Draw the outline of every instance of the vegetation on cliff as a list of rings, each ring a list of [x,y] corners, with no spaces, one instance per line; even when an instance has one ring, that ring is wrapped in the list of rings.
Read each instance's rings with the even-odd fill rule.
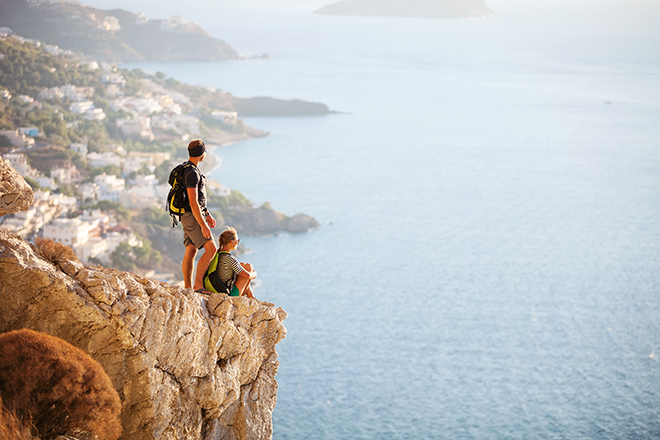
[[[65,434],[82,433],[108,440],[116,440],[122,432],[120,420],[121,404],[118,394],[101,365],[80,349],[59,338],[27,329],[23,329],[0,334],[0,401],[4,404],[3,413],[8,409],[25,425],[33,427],[34,434],[44,439],[51,439]]]

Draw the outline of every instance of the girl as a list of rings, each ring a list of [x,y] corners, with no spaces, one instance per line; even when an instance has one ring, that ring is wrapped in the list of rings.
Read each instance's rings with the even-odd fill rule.
[[[230,288],[230,296],[236,296],[245,295],[250,298],[254,298],[250,286],[250,281],[258,276],[250,263],[239,263],[237,259],[229,253],[230,251],[235,250],[240,242],[236,230],[232,227],[228,227],[219,237],[219,254],[218,265],[216,272],[221,280]]]

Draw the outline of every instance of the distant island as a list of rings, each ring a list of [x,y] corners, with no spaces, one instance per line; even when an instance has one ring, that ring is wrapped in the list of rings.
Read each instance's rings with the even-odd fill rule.
[[[314,12],[319,14],[334,15],[377,16],[386,16],[432,18],[476,18],[492,16],[494,12],[481,0],[345,0],[322,7]]]
[[[182,17],[175,16],[165,20],[152,20],[141,13],[137,14],[118,9],[107,11],[84,6],[76,2],[68,2],[53,0],[0,0],[0,27],[10,28],[17,34],[66,49],[83,53],[98,61],[119,62],[163,61],[214,61],[240,59],[239,54],[226,42],[212,37],[195,23],[187,21]]]

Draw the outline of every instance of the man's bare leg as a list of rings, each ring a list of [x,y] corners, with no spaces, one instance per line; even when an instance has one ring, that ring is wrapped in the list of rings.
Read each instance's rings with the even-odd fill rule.
[[[184,283],[184,287],[188,288],[192,287],[192,276],[194,260],[197,252],[197,250],[193,244],[188,244],[185,249],[185,251],[182,263],[182,271]]]
[[[217,247],[214,240],[208,240],[204,246],[204,254],[200,258],[198,262],[194,286],[194,291],[204,287],[203,282],[204,275],[212,259],[217,251]]]

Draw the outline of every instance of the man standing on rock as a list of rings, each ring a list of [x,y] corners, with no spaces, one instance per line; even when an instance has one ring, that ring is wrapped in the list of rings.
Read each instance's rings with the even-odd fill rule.
[[[185,187],[190,209],[183,214],[181,221],[184,231],[184,240],[185,252],[182,264],[182,269],[185,288],[193,287],[197,292],[204,292],[203,285],[204,274],[217,250],[211,229],[216,226],[216,222],[207,209],[205,184],[207,179],[199,172],[198,165],[206,158],[206,145],[201,139],[194,139],[188,145],[189,159],[187,163],[192,165],[184,168],[182,181]],[[204,248],[204,254],[200,257],[197,267],[196,275],[193,283],[192,275],[194,261],[198,250]]]

